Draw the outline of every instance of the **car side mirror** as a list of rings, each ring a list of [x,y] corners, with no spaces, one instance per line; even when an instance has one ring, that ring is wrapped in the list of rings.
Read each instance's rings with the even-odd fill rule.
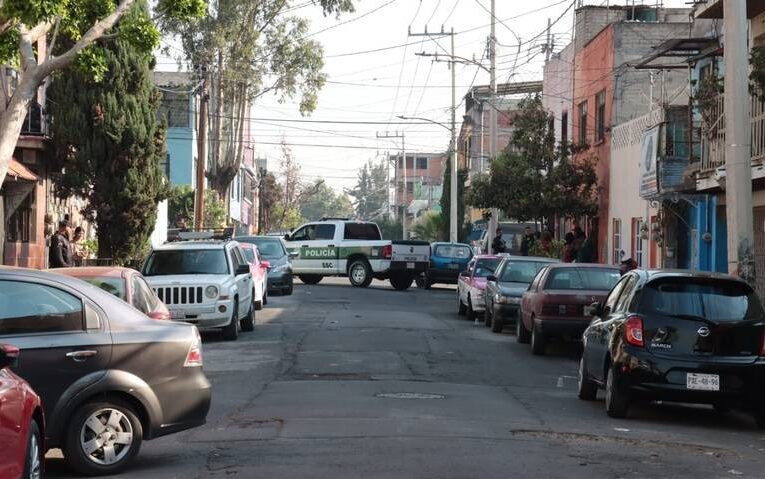
[[[497,282],[497,277],[494,275],[490,275],[486,277],[487,282]]]
[[[8,367],[13,367],[17,366],[20,353],[20,349],[12,345],[6,344],[0,344],[0,369]]]
[[[270,262],[266,261],[262,261],[260,264],[260,267],[264,269],[266,269],[270,268]]]
[[[240,275],[248,274],[251,272],[248,264],[241,264],[243,265],[238,265],[235,272],[237,276]]]
[[[604,311],[604,310],[603,306],[601,302],[595,302],[591,304],[590,309],[590,315],[594,317],[599,317],[603,315]]]
[[[295,259],[299,257],[299,252],[295,251],[290,251],[289,254],[290,259]]]

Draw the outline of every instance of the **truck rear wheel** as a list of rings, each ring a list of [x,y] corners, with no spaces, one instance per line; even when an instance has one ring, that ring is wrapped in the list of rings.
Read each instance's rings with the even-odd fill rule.
[[[356,287],[368,287],[371,283],[373,278],[370,264],[364,259],[360,259],[353,262],[348,269],[348,276],[351,284]]]
[[[411,287],[413,280],[412,276],[407,273],[398,273],[391,275],[390,280],[391,285],[397,290],[405,290]]]
[[[323,278],[322,276],[318,275],[300,275],[298,276],[301,281],[306,284],[313,285],[318,284]]]

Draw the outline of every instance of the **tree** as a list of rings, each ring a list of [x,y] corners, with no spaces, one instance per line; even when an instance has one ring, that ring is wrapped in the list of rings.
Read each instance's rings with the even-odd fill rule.
[[[178,217],[183,217],[187,219],[186,224],[190,227],[195,227],[194,220],[194,205],[195,197],[194,190],[188,185],[179,185],[170,189],[168,197],[168,217],[171,223],[175,221]],[[207,190],[205,193],[204,223],[207,227],[214,228],[226,226],[226,213],[225,202],[219,199],[214,192]]]
[[[316,179],[314,184],[309,186],[309,194],[304,195],[304,200],[300,203],[299,210],[302,217],[307,221],[316,221],[323,217],[349,217],[353,215],[354,211],[352,204],[346,193],[338,194],[321,179]]]
[[[399,240],[403,239],[403,224],[399,221],[386,218],[383,218],[377,221],[378,226],[381,232],[382,239],[393,240]]]
[[[148,54],[158,45],[160,35],[146,9],[113,28],[138,0],[14,0],[3,0],[0,4],[0,62],[19,67],[18,83],[10,98],[6,98],[6,108],[0,115],[0,186],[4,181],[10,160],[29,106],[39,87],[52,73],[66,69],[74,64],[80,72],[96,81],[103,79],[107,72],[107,53],[98,40],[107,34],[125,41],[138,53]],[[156,15],[181,23],[203,14],[206,6],[204,0],[158,0],[155,7]],[[46,49],[36,46],[37,41],[51,46]]]
[[[519,221],[549,221],[557,217],[591,216],[597,214],[597,177],[594,157],[572,160],[572,154],[576,151],[573,146],[566,144],[556,146],[551,115],[543,108],[540,95],[531,95],[521,102],[521,112],[515,119],[513,135],[507,149],[490,164],[490,175],[480,175],[473,179],[467,197],[467,203],[479,208],[500,208],[509,217]]]
[[[419,239],[425,240],[430,242],[443,241],[443,221],[444,221],[443,217],[440,213],[432,212],[427,212],[418,219],[412,227],[412,232],[416,234]]]
[[[119,262],[138,257],[142,253],[155,226],[157,205],[167,193],[159,163],[164,154],[165,126],[156,119],[160,96],[151,79],[150,64],[153,60],[152,55],[134,49],[126,39],[104,39],[97,43],[106,69],[102,83],[77,70],[69,70],[60,75],[50,88],[51,110],[56,119],[53,128],[53,139],[56,156],[66,169],[57,186],[57,193],[63,197],[77,195],[88,200],[83,213],[96,221],[100,257],[112,258]],[[123,19],[129,24],[148,17],[148,6],[141,0],[133,6]]]
[[[260,180],[260,208],[262,212],[261,222],[259,224],[261,234],[266,233],[274,229],[273,220],[274,217],[273,212],[279,201],[281,190],[274,174],[268,171]]]
[[[315,109],[319,91],[325,83],[323,52],[321,45],[309,36],[307,19],[287,14],[305,5],[295,5],[294,0],[211,0],[211,7],[205,16],[194,22],[180,22],[172,18],[163,22],[164,30],[179,37],[183,47],[183,55],[178,59],[209,78],[211,108],[210,137],[212,141],[212,170],[208,176],[212,186],[223,197],[241,164],[243,153],[243,131],[252,101],[270,91],[282,101],[299,95],[301,113],[309,113]],[[353,11],[353,0],[319,0],[313,3],[319,6],[325,15]]]
[[[360,169],[359,168],[357,185],[346,193],[350,196],[358,218],[364,220],[374,220],[380,218],[387,213],[389,200],[388,183],[388,174],[387,165],[384,160],[376,164],[371,160]]]
[[[451,197],[451,161],[447,161],[444,171],[442,194],[440,201],[442,219],[441,224],[442,231],[441,238],[448,239],[450,235],[450,219]],[[469,225],[465,224],[465,205],[466,183],[468,175],[467,170],[463,169],[458,172],[457,182],[458,186],[457,191],[458,205],[457,209],[458,227],[457,226],[458,241],[464,240],[469,235]]]

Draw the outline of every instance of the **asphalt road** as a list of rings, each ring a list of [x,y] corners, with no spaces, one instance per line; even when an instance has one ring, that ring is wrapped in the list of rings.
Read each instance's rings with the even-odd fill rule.
[[[120,478],[282,478],[323,477],[544,478],[765,478],[765,432],[757,430],[749,417],[735,412],[720,416],[709,407],[660,404],[637,405],[626,421],[606,417],[602,399],[590,403],[576,399],[576,373],[579,349],[576,344],[552,344],[547,357],[535,357],[508,332],[499,335],[456,315],[456,295],[453,288],[399,292],[378,281],[367,289],[350,288],[346,279],[337,278],[313,286],[297,285],[293,297],[273,297],[265,310],[258,312],[256,332],[244,333],[237,342],[224,342],[215,334],[205,334],[204,367],[214,386],[213,405],[205,427],[144,443],[137,461]],[[53,450],[48,461],[49,477],[71,477]]]

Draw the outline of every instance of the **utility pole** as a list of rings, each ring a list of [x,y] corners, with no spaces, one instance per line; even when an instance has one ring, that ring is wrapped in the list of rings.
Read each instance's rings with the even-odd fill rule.
[[[202,66],[202,73],[203,77],[199,110],[199,135],[197,141],[197,151],[195,196],[194,225],[196,229],[201,229],[204,225],[204,199],[205,177],[205,170],[207,159],[208,135],[208,104],[209,100],[208,85],[208,72],[206,68]]]
[[[383,133],[378,132],[376,136],[378,138],[401,138],[402,142],[402,148],[401,153],[403,168],[403,194],[402,194],[404,201],[403,213],[401,217],[402,223],[402,231],[403,239],[407,240],[407,207],[406,203],[407,193],[407,167],[405,143],[405,133],[397,131],[391,134],[387,131]],[[398,177],[397,172],[397,165],[396,168],[396,178]],[[396,193],[397,189],[398,185],[396,185]]]
[[[490,66],[489,72],[490,76],[490,109],[489,113],[490,133],[490,142],[489,149],[490,161],[494,161],[497,153],[497,110],[498,106],[496,102],[497,93],[496,76],[496,36],[495,32],[496,28],[495,0],[491,0],[490,15],[491,15],[490,24],[489,52]],[[499,210],[496,208],[492,208],[487,233],[487,250],[490,254],[493,253],[492,240],[498,225]]]
[[[740,277],[754,287],[756,276],[754,257],[752,193],[752,185],[750,155],[751,140],[748,77],[740,72],[748,72],[747,30],[746,3],[739,0],[724,0],[725,60],[724,95],[724,110],[726,129],[725,150],[727,230],[728,242],[728,264],[729,272]]]
[[[422,36],[435,37],[450,36],[451,40],[451,52],[449,62],[449,66],[451,70],[451,86],[452,94],[450,140],[449,154],[450,156],[450,183],[449,242],[458,242],[458,226],[459,222],[458,215],[458,174],[456,132],[456,69],[457,57],[455,56],[454,31],[453,26],[448,34],[442,28],[441,32],[436,34],[431,34],[427,32],[414,34],[409,31],[409,36]],[[433,56],[438,62],[438,53],[432,54],[419,53],[418,56]]]

